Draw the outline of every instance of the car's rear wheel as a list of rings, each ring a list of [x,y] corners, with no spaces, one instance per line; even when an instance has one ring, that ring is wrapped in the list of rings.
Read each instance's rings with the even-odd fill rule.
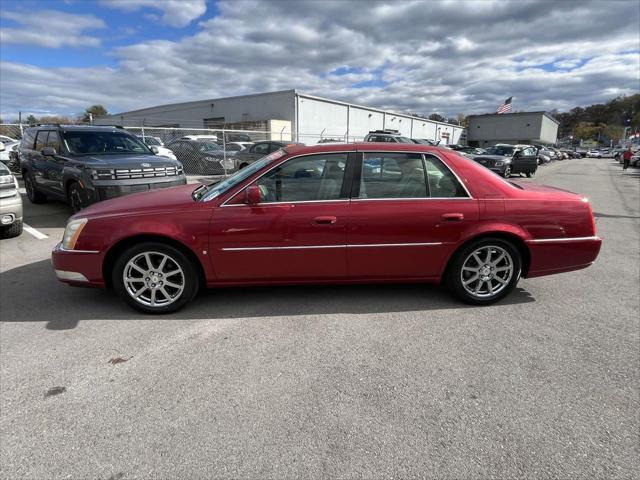
[[[125,251],[116,261],[113,272],[113,284],[120,295],[133,307],[145,313],[159,314],[172,312],[181,308],[193,298],[198,290],[199,282],[196,268],[185,254],[174,247],[160,243],[150,242],[134,246]]]
[[[25,188],[27,196],[31,203],[38,204],[45,203],[47,199],[46,195],[38,191],[33,176],[29,172],[25,172],[23,176],[25,184]]]
[[[76,213],[87,207],[87,200],[85,191],[78,182],[73,182],[69,185],[68,192],[68,197],[69,203],[75,213]]]
[[[526,176],[529,178],[531,178],[535,176],[535,171],[530,171],[526,173]]]
[[[467,303],[479,305],[491,304],[503,298],[514,289],[520,277],[522,261],[518,249],[509,241],[497,238],[485,238],[472,243],[465,247],[457,253],[448,269],[446,281],[452,292],[459,298]]]

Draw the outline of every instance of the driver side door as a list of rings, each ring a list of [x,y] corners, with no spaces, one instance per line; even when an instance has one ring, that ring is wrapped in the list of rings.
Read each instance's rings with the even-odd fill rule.
[[[249,282],[288,282],[342,278],[346,276],[346,233],[349,204],[347,169],[348,153],[328,153],[295,157],[288,160],[269,171],[252,183],[261,189],[262,199],[258,204],[251,205],[244,203],[244,190],[215,210],[212,217],[210,232],[213,267],[218,281],[232,283]]]

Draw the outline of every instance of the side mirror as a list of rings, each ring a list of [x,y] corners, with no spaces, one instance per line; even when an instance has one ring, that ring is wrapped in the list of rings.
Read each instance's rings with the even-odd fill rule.
[[[159,154],[159,150],[157,146],[151,146],[150,148],[152,152],[156,155],[158,155]]]
[[[516,158],[520,157],[522,156],[522,152],[523,151],[519,150],[515,152],[514,151],[513,157]]]
[[[57,153],[54,147],[46,147],[41,150],[41,154],[44,156],[55,156]]]
[[[245,203],[249,205],[257,205],[262,199],[262,194],[260,188],[256,185],[251,185],[245,189]]]
[[[0,142],[0,151],[4,151],[5,150],[5,146],[3,142]]]

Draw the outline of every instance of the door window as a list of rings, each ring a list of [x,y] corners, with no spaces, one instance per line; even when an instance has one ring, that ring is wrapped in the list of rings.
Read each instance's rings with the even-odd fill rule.
[[[425,155],[425,162],[429,185],[430,197],[435,198],[468,197],[467,193],[456,177],[438,158],[430,155]]]
[[[54,148],[58,154],[61,150],[60,143],[60,139],[58,133],[55,131],[50,131],[47,140],[46,146],[49,147]]]
[[[363,161],[359,198],[377,199],[384,198],[423,198],[428,197],[427,185],[424,166],[421,154],[413,153],[400,154],[396,153],[365,153]]]
[[[251,153],[262,155],[267,155],[269,152],[269,143],[261,143],[263,144],[258,144],[254,145],[251,149]]]
[[[40,130],[37,134],[36,138],[35,149],[36,151],[40,151],[45,147],[48,131]]]
[[[290,202],[331,200],[341,198],[341,193],[347,159],[347,154],[326,154],[301,157],[290,160],[272,170],[259,179],[256,183],[261,188],[263,202]]]

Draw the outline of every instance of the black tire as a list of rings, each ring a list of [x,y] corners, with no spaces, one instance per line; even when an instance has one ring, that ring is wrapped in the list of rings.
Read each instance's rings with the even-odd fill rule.
[[[238,170],[244,169],[244,168],[248,166],[248,164],[247,163],[243,163],[239,166]]]
[[[25,184],[25,188],[27,196],[31,203],[35,204],[39,204],[46,203],[47,199],[46,195],[41,192],[37,189],[36,183],[32,175],[28,172],[23,173],[23,177]]]
[[[509,241],[498,238],[486,237],[477,240],[465,246],[455,253],[448,267],[445,278],[446,285],[455,296],[466,303],[476,305],[486,305],[494,303],[505,297],[515,288],[521,275],[522,261],[519,250]],[[464,276],[468,274],[467,281],[474,275],[473,271],[469,272],[463,268],[471,259],[474,252],[488,248],[495,249],[494,255],[504,252],[510,257],[496,263],[503,266],[510,264],[512,269],[510,276],[503,287],[495,294],[484,294],[480,291],[477,296],[468,291],[463,283]],[[470,290],[479,283],[488,283],[479,278],[476,283],[469,283]],[[494,284],[491,278],[489,285]],[[492,256],[491,260],[498,260]]]
[[[190,301],[196,294],[199,288],[199,278],[197,268],[183,252],[172,246],[157,242],[146,242],[134,246],[126,250],[115,262],[112,277],[113,286],[120,296],[133,308],[145,313],[156,314],[163,314],[177,311]],[[153,273],[144,274],[128,266],[129,262],[144,255],[145,253],[149,254],[152,263],[156,262],[153,266]],[[182,291],[169,291],[169,294],[176,293],[175,297],[168,298],[161,293],[156,297],[161,288],[163,279],[165,282],[170,278],[174,282],[182,286]],[[128,288],[124,281],[125,267],[131,272],[141,273],[140,280],[128,284],[133,286]],[[158,273],[167,273],[165,269],[174,270],[181,269],[180,273],[162,278],[157,277]],[[154,306],[145,299],[165,299],[171,302]],[[168,257],[164,269],[159,270],[162,255]],[[134,298],[134,293],[141,293],[140,300]],[[151,290],[157,290],[152,298]],[[149,283],[160,280],[159,284]],[[136,291],[135,285],[139,285]],[[145,261],[142,265],[144,270]],[[167,288],[173,288],[166,285]]]
[[[23,221],[19,220],[8,226],[5,226],[0,229],[0,238],[6,239],[9,238],[13,238],[21,235],[23,231]]]
[[[526,176],[529,178],[531,178],[535,176],[535,171],[529,171],[531,172],[526,172]]]
[[[68,186],[67,193],[68,202],[75,214],[88,206],[88,202],[86,193],[85,189],[82,188],[78,182],[70,182],[72,183]]]
[[[507,166],[504,171],[503,173],[503,177],[507,179],[511,176],[511,167],[509,166]]]

